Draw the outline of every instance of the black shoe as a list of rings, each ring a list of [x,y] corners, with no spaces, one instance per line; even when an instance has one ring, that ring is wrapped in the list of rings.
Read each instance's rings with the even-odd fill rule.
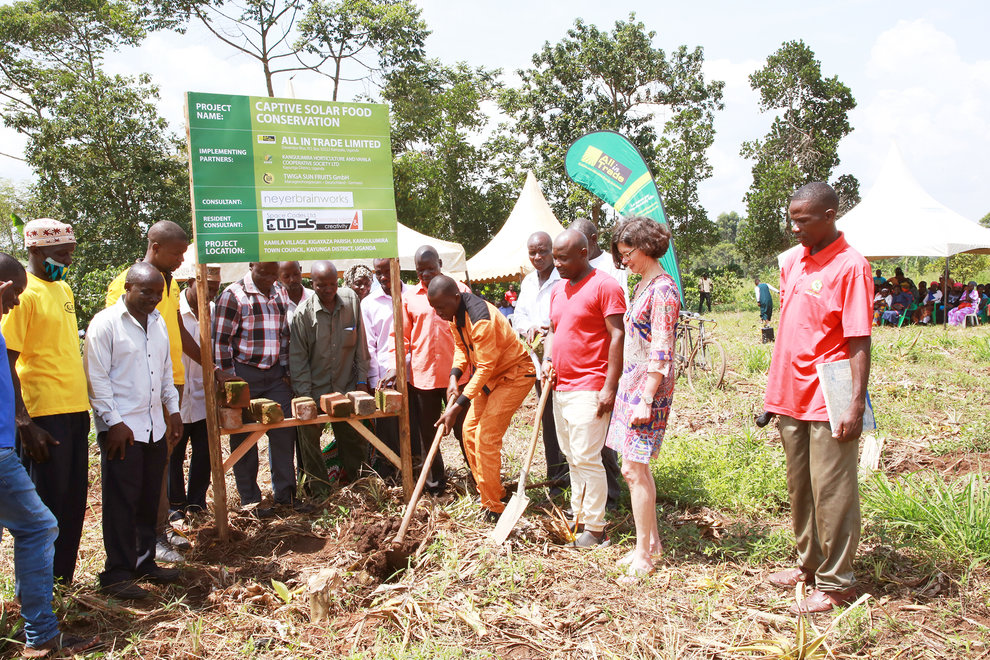
[[[314,506],[308,503],[301,500],[293,500],[291,507],[295,513],[306,514],[311,513],[315,510]]]
[[[122,581],[100,586],[100,591],[110,596],[123,600],[139,600],[153,596],[151,592],[137,585],[131,581]]]
[[[499,520],[500,514],[487,509],[483,509],[482,516],[483,521],[487,523],[495,524]]]
[[[181,573],[178,569],[156,566],[147,570],[140,574],[142,579],[161,584],[173,584],[179,582]]]
[[[275,511],[273,507],[257,507],[249,513],[259,520],[265,520],[274,518],[276,515]]]

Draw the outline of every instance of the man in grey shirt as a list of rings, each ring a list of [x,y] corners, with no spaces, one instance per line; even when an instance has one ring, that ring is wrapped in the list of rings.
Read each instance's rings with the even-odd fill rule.
[[[301,303],[294,314],[290,327],[290,365],[291,379],[296,396],[307,396],[317,400],[323,395],[334,392],[344,393],[358,389],[368,391],[369,354],[358,295],[350,288],[338,288],[338,271],[331,261],[318,261],[311,265],[311,278],[316,295]],[[317,498],[328,494],[327,472],[320,447],[321,425],[299,426],[300,464],[313,493]],[[366,441],[346,422],[331,422],[336,440],[344,480],[351,481],[358,478],[362,463],[367,459]]]

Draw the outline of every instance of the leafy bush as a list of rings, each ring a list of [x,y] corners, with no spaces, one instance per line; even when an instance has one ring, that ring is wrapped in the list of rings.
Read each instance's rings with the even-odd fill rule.
[[[108,267],[103,269],[92,269],[88,271],[77,271],[70,268],[68,281],[75,297],[76,313],[80,330],[86,330],[93,316],[105,307],[106,294],[109,283],[128,266],[121,265]]]

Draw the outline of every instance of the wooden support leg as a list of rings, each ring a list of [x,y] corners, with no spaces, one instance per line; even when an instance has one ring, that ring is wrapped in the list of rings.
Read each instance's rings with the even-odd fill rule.
[[[266,430],[251,432],[244,440],[230,455],[223,465],[223,471],[227,472],[253,447],[259,442],[261,438],[265,435]]]
[[[400,457],[386,445],[363,424],[360,421],[348,419],[347,423],[351,425],[354,429],[366,439],[392,463],[397,467],[401,469],[402,466]]]

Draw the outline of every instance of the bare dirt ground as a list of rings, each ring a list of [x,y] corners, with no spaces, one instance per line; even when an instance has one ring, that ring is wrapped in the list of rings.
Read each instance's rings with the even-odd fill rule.
[[[795,597],[766,585],[766,575],[794,561],[786,506],[768,505],[750,514],[718,502],[685,505],[661,490],[659,510],[665,553],[655,574],[632,586],[619,584],[615,561],[631,548],[632,519],[625,506],[610,522],[611,547],[584,553],[564,547],[566,531],[545,492],[531,491],[532,503],[506,546],[495,547],[485,541],[492,526],[481,521],[477,501],[463,494],[465,467],[452,437],[442,446],[453,482],[444,496],[424,498],[409,531],[409,568],[394,573],[385,556],[402,512],[401,490],[371,476],[334,493],[315,513],[262,522],[237,512],[236,489],[227,475],[233,539],[221,544],[209,514],[188,521],[192,547],[182,568],[181,586],[153,587],[155,600],[131,603],[110,602],[95,589],[103,560],[98,459],[94,452],[89,506],[76,584],[56,596],[59,613],[73,632],[99,634],[105,645],[94,657],[261,658],[305,657],[706,658],[764,657],[735,649],[759,639],[776,640],[765,657],[827,657],[798,654],[797,620],[786,612]],[[813,616],[808,636],[828,631],[827,650],[834,658],[990,658],[990,575],[984,562],[964,568],[925,563],[914,550],[887,545],[867,521],[856,567],[861,591],[872,596],[830,629],[836,615]],[[878,414],[914,415],[909,422],[891,427],[881,466],[889,475],[927,469],[948,479],[986,470],[990,454],[974,437],[973,422],[988,419],[987,368],[955,357],[933,373],[923,359],[903,367],[896,351],[902,337],[888,330],[877,334],[876,344],[888,345],[886,362],[875,361],[871,385]],[[751,363],[758,333],[750,315],[721,315],[719,333],[729,355],[729,379],[723,392],[693,394],[681,380],[667,436],[701,444],[732,442],[743,436],[771,457],[781,451],[774,426],[758,432],[750,420],[759,409],[766,374]],[[536,398],[532,394],[516,417],[504,442],[504,480],[514,482],[532,427]],[[11,544],[5,537],[1,558],[7,602],[1,624],[10,634],[15,617]],[[542,450],[538,450],[532,481],[543,479]],[[701,475],[681,474],[684,484],[701,483]],[[943,405],[911,407],[924,396]],[[16,656],[19,647],[8,643],[2,657]]]

